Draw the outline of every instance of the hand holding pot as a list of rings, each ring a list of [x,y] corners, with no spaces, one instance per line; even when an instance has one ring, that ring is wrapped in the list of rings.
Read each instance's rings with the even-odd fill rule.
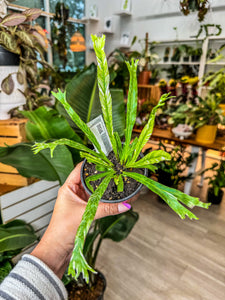
[[[31,254],[39,258],[52,269],[59,278],[61,278],[67,268],[74,245],[74,241],[77,229],[80,223],[88,201],[89,196],[85,191],[81,183],[80,172],[82,163],[79,163],[69,176],[64,184],[59,190],[52,217],[49,225],[45,233],[40,242]],[[132,207],[127,203],[99,203],[98,209],[95,218],[97,219],[111,215],[115,215],[129,210]],[[129,202],[135,201],[138,197],[137,195],[130,199]]]

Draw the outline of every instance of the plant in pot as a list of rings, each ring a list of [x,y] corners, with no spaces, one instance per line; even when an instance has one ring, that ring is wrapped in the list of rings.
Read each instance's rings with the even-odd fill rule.
[[[193,161],[197,156],[197,154],[195,153],[190,153],[182,146],[177,146],[174,148],[168,148],[167,146],[160,142],[159,145],[159,149],[165,151],[170,154],[171,158],[171,159],[167,161],[163,161],[157,164],[156,165],[158,169],[156,172],[156,175],[160,183],[170,187],[175,188],[177,189],[179,185],[187,180],[188,180],[192,179],[193,175],[194,174],[191,174],[185,175],[185,171],[186,171],[188,167],[190,167]]]
[[[223,115],[225,116],[225,88],[224,90],[225,82],[225,69],[224,67],[222,68],[216,72],[213,72],[211,75],[210,73],[206,75],[204,79],[202,84],[204,85],[208,85],[210,88],[209,94],[216,94],[217,97],[220,101],[220,107],[223,111]]]
[[[189,58],[191,55],[192,51],[192,47],[186,44],[183,44],[179,46],[179,49],[183,58],[183,62],[189,62]]]
[[[149,43],[148,38],[148,33],[146,33],[146,38],[144,39],[145,43],[145,45],[144,49],[141,54],[139,62],[139,70],[140,72],[138,78],[138,83],[141,84],[145,85],[149,84],[149,83],[151,76],[151,69],[157,64],[160,59],[157,53],[155,51],[154,53],[155,44],[157,44],[158,43],[154,41]],[[142,42],[142,40],[139,41]]]
[[[142,149],[149,139],[153,130],[155,115],[158,108],[162,106],[169,96],[168,94],[163,95],[159,101],[158,105],[153,108],[148,121],[141,133],[139,138],[135,138],[131,143],[132,131],[136,119],[137,105],[137,83],[136,74],[138,61],[127,64],[130,74],[130,80],[127,104],[125,139],[123,145],[117,132],[113,131],[112,106],[112,101],[109,89],[109,75],[106,57],[104,52],[105,36],[102,37],[92,36],[94,48],[97,57],[98,67],[98,78],[99,94],[105,125],[101,117],[92,120],[92,124],[87,125],[71,107],[66,100],[66,94],[60,91],[53,94],[62,104],[71,118],[76,124],[85,134],[95,147],[95,151],[79,143],[65,139],[58,140],[48,143],[35,143],[34,148],[35,154],[44,149],[50,148],[52,155],[57,145],[68,145],[81,151],[80,155],[85,159],[82,166],[81,175],[82,182],[86,190],[90,195],[88,202],[75,238],[75,244],[68,270],[68,274],[77,279],[81,272],[85,280],[89,282],[89,275],[88,271],[95,272],[93,268],[89,266],[84,257],[83,250],[85,239],[95,215],[100,200],[107,203],[123,202],[134,196],[140,190],[142,183],[157,194],[182,218],[187,217],[197,219],[197,217],[180,203],[182,203],[189,207],[198,206],[207,208],[208,204],[200,202],[198,199],[187,195],[177,190],[165,186],[147,177],[147,170],[156,170],[155,163],[170,159],[170,155],[166,152],[161,150],[151,152],[144,157],[141,154]],[[93,121],[97,127],[93,129]],[[103,143],[101,138],[100,138],[103,133]],[[92,130],[88,127],[91,126]]]
[[[139,218],[138,214],[132,210],[127,212],[120,215],[110,216],[102,219],[96,220],[91,228],[88,233],[85,241],[83,253],[88,264],[93,268],[95,268],[96,262],[102,243],[105,239],[109,239],[115,242],[120,242],[127,238],[127,237],[135,225]],[[103,274],[99,270],[97,274],[90,272],[89,273],[90,282],[87,284],[84,279],[80,275],[77,281],[65,274],[68,284],[65,285],[68,291],[68,299],[84,299],[88,298],[93,299],[103,299],[103,294],[106,287],[106,280]],[[91,297],[95,296],[95,298],[91,298]]]
[[[204,170],[204,172],[209,171],[214,171],[214,172],[213,176],[205,177],[205,179],[209,179],[208,186],[207,198],[208,202],[212,203],[213,204],[220,204],[222,200],[224,193],[222,189],[223,188],[225,187],[225,161],[221,159],[220,164],[216,163],[214,163],[211,167]]]
[[[181,52],[180,47],[176,47],[173,49],[173,53],[171,59],[172,62],[179,62],[181,57]]]
[[[0,284],[9,273],[13,267],[14,264],[12,260],[16,255],[20,253],[22,249],[32,244],[37,240],[37,236],[35,235],[34,230],[32,226],[21,220],[14,220],[4,224],[0,224]]]
[[[210,3],[209,0],[180,0],[180,9],[182,13],[186,16],[190,14],[190,12],[193,12],[198,11],[198,18],[199,22],[202,22],[204,19],[210,7]]]
[[[31,22],[35,20],[42,12],[40,9],[28,9],[20,13],[14,13],[6,15],[0,22],[0,58],[1,78],[0,76],[1,86],[0,100],[2,107],[2,119],[6,119],[9,118],[8,111],[12,108],[25,104],[26,100],[23,94],[30,86],[35,86],[37,91],[40,87],[37,79],[38,63],[45,67],[52,69],[45,59],[44,54],[47,51],[48,43],[44,30],[38,25],[31,25]]]
[[[195,47],[197,48],[192,48],[190,51],[191,57],[191,61],[194,62],[199,62],[200,60],[200,58],[202,54],[202,48],[200,47]]]
[[[169,61],[170,47],[166,47],[164,53],[163,61],[166,62],[168,62]]]
[[[217,124],[225,124],[225,118],[222,114],[222,110],[219,106],[220,102],[216,95],[208,95],[207,98],[203,99],[199,96],[198,99],[199,103],[197,105],[193,104],[190,113],[190,125],[197,129],[196,137],[196,141],[205,144],[211,144],[215,141],[217,129]]]

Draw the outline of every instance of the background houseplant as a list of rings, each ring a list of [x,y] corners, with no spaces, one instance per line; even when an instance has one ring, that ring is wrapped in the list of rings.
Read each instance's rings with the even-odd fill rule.
[[[52,69],[45,59],[44,55],[48,47],[48,41],[42,28],[38,25],[32,25],[31,22],[35,20],[43,12],[39,9],[28,9],[20,13],[13,13],[6,16],[0,21],[0,45],[4,48],[0,51],[8,51],[2,56],[1,54],[1,65],[4,66],[4,72],[1,78],[1,88],[4,93],[1,93],[1,101],[12,101],[11,109],[12,108],[25,103],[24,99],[27,98],[27,109],[31,109],[36,108],[38,103],[42,103],[50,99],[47,95],[46,91],[43,96],[39,91],[41,88],[43,95],[43,90],[49,89],[48,85],[41,83],[37,75],[38,71],[38,64],[41,64],[43,67]],[[17,56],[18,65],[20,66],[6,68],[4,64],[7,59],[7,55],[13,55]],[[16,88],[21,90],[16,94],[12,94],[14,90],[16,80],[19,84],[16,83]],[[36,93],[36,97],[31,99],[30,95]],[[17,102],[14,105],[15,97]],[[5,72],[7,69],[7,75]]]
[[[205,143],[213,143],[215,139],[217,130],[217,126],[219,123],[223,124],[225,123],[225,119],[223,115],[222,114],[222,110],[219,106],[220,102],[220,98],[219,100],[216,95],[208,95],[207,98],[203,99],[200,97],[198,97],[199,101],[199,104],[195,105],[193,104],[191,109],[190,124],[190,125],[194,126],[197,130],[196,139],[198,142]]]
[[[210,5],[209,0],[180,0],[180,9],[181,11],[185,16],[190,14],[190,12],[198,11],[198,18],[199,22],[203,21],[210,7]]]
[[[220,70],[211,74],[207,74],[204,79],[202,84],[204,85],[208,85],[210,89],[209,90],[209,94],[216,94],[216,95],[220,102],[220,107],[221,107],[223,111],[223,115],[225,115],[225,88],[224,90],[225,82],[225,68],[221,68]]]
[[[193,174],[186,175],[185,173],[192,163],[193,161],[197,156],[197,154],[190,153],[185,150],[185,147],[179,146],[174,147],[176,148],[169,148],[165,145],[161,143],[159,145],[159,149],[161,149],[165,151],[170,154],[172,160],[161,162],[157,165],[158,169],[156,174],[159,182],[167,186],[174,188],[178,188],[179,185],[187,180],[188,180],[192,179],[193,175]]]
[[[153,108],[150,117],[139,138],[137,138],[130,144],[132,132],[136,117],[137,103],[137,79],[136,81],[137,62],[127,63],[130,74],[130,82],[127,105],[127,112],[125,136],[125,141],[123,146],[117,132],[113,132],[112,117],[112,102],[109,90],[109,75],[106,57],[104,52],[105,36],[101,38],[92,35],[94,47],[96,53],[98,64],[98,81],[100,98],[105,124],[116,160],[115,165],[109,159],[103,151],[95,136],[87,125],[83,122],[75,111],[71,107],[66,100],[66,94],[59,91],[55,96],[63,105],[67,112],[76,124],[86,135],[95,146],[98,153],[92,150],[79,143],[64,139],[58,140],[51,143],[37,143],[33,149],[37,153],[44,149],[50,148],[52,154],[57,145],[66,144],[82,151],[81,156],[87,159],[88,163],[93,163],[94,169],[96,165],[96,172],[86,178],[86,184],[93,193],[90,197],[84,214],[76,235],[75,244],[69,267],[69,274],[76,278],[82,273],[88,283],[89,277],[88,271],[95,272],[86,262],[83,255],[83,249],[86,236],[93,220],[100,200],[105,192],[111,179],[115,182],[118,196],[120,192],[125,192],[124,187],[131,178],[140,183],[145,185],[150,189],[162,197],[165,202],[183,219],[187,215],[190,219],[197,217],[180,204],[179,201],[190,207],[197,206],[206,208],[209,206],[201,202],[196,198],[191,197],[181,192],[162,185],[143,175],[136,172],[131,172],[130,168],[134,169],[147,168],[151,170],[156,170],[154,164],[170,158],[169,154],[161,150],[151,152],[142,159],[137,160],[142,149],[147,142],[152,132],[154,124],[154,119],[157,108],[163,105],[168,98],[167,94],[162,96],[157,106]],[[103,179],[94,191],[90,183],[99,179]],[[122,198],[116,201],[123,201]]]
[[[33,243],[37,240],[37,236],[36,236],[32,227],[21,220],[14,220],[4,225],[2,223],[0,226],[0,284],[11,270],[13,266],[12,258],[16,255],[21,252],[22,249]]]
[[[207,196],[207,200],[213,204],[220,204],[222,200],[224,193],[222,189],[223,188],[225,187],[225,161],[221,159],[220,163],[221,164],[215,163],[209,168],[204,171],[213,170],[214,172],[213,176],[207,177],[204,179],[209,179],[208,185],[209,185]]]

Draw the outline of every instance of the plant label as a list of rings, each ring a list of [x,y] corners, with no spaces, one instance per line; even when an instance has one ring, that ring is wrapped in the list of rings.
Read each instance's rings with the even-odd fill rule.
[[[88,125],[88,126],[91,130],[92,131],[101,147],[102,151],[107,155],[112,151],[112,147],[107,130],[103,119],[102,115],[100,115],[86,124]],[[97,152],[97,149],[96,150]]]

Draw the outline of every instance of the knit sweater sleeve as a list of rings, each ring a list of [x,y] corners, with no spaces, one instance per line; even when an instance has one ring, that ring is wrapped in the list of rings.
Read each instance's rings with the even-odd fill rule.
[[[4,280],[0,286],[0,299],[9,300],[48,300],[52,299],[57,300],[62,300],[67,299],[67,292],[63,284],[59,278],[55,275],[53,271],[40,260],[34,256],[25,254],[22,258],[13,269],[10,273]]]

